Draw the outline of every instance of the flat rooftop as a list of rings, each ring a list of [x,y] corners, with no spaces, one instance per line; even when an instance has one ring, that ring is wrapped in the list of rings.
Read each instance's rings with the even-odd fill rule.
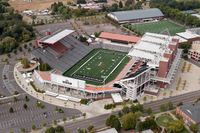
[[[64,29],[66,30],[59,31],[61,32],[56,32],[56,33],[45,37],[40,40],[44,43],[50,44],[53,44],[59,41],[70,34],[74,32],[74,30]]]
[[[99,37],[100,38],[111,40],[122,41],[130,43],[137,43],[140,39],[141,38],[136,36],[130,35],[126,35],[118,34],[107,32],[102,32]]]
[[[185,32],[183,32],[177,33],[177,35],[183,38],[188,40],[189,39],[193,39],[199,37],[200,37],[200,35],[187,31]]]
[[[125,21],[129,20],[142,19],[148,18],[159,17],[164,17],[163,13],[159,10],[161,9],[155,8],[152,8],[148,9],[143,9],[137,10],[121,11],[109,13],[113,15],[117,18],[118,21]]]

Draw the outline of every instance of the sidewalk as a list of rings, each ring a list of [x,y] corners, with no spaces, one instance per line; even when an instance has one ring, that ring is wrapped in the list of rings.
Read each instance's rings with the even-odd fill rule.
[[[111,103],[111,99],[106,99],[93,102],[92,103],[88,105],[84,105],[82,104],[69,101],[64,101],[51,96],[45,95],[46,94],[36,92],[32,86],[26,82],[22,75],[22,74],[17,71],[16,66],[14,68],[14,77],[17,83],[25,92],[34,97],[37,99],[38,99],[47,103],[53,104],[54,105],[68,108],[72,108],[80,110],[82,113],[86,113],[86,117],[88,118],[100,115],[107,113],[112,113],[110,112],[118,110],[121,108],[119,107],[118,107],[113,110],[105,110],[104,107],[105,104]]]
[[[158,95],[159,96],[154,96],[146,94],[145,94],[141,97],[138,99],[141,104],[159,100],[166,98],[170,98],[169,97],[181,95],[186,93],[195,91],[199,90],[200,80],[200,75],[196,74],[199,73],[200,73],[200,67],[199,67],[195,65],[190,63],[190,62],[184,60],[182,61],[182,65],[180,65],[180,67],[175,77],[173,82],[172,83],[169,88],[165,89],[161,89]],[[182,72],[184,62],[186,62],[185,68]],[[147,98],[144,98],[145,97]]]

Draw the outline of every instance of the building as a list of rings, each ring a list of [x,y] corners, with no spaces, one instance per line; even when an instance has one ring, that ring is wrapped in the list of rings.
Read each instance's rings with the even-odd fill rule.
[[[186,40],[187,40],[188,43],[192,43],[194,41],[200,40],[200,35],[197,34],[188,30],[187,30],[184,32],[176,33],[176,35]]]
[[[132,57],[132,59],[136,61],[135,62],[130,69],[126,75],[126,77],[117,82],[123,88],[123,92],[126,93],[126,98],[129,99],[135,100],[136,99],[146,91],[151,91],[151,87],[154,86],[153,88],[157,88],[157,90],[159,90],[159,88],[165,88],[169,87],[175,76],[177,70],[179,66],[181,59],[182,50],[178,49],[178,46],[179,40],[176,39],[170,36],[152,33],[146,33],[137,44],[135,44],[128,54],[128,55]],[[152,93],[155,93],[159,91],[154,90],[153,89]]]
[[[200,102],[196,102],[198,103],[189,104],[185,104],[182,106],[176,108],[176,114],[182,116],[183,119],[185,123],[190,124],[199,124],[200,122]]]
[[[109,18],[115,21],[120,24],[126,23],[130,23],[143,22],[157,20],[163,19],[164,17],[163,13],[157,8],[153,8],[149,9],[145,9],[135,10],[124,11],[112,12],[106,15],[109,17]]]
[[[40,90],[44,90],[48,96],[49,95],[54,96],[59,99],[65,100],[69,100],[75,102],[79,102],[81,98],[94,98],[92,99],[104,98],[108,96],[110,97],[110,94],[113,93],[121,92],[121,90],[120,89],[105,87],[95,87],[87,86],[86,82],[83,80],[81,80],[69,77],[63,76],[62,75],[50,72],[46,72],[40,71],[35,70],[32,76],[35,84]]]
[[[36,57],[41,58],[44,62],[49,64],[54,69],[50,72],[43,72],[35,70],[33,74],[33,78],[34,82],[38,88],[44,90],[46,94],[55,96],[60,99],[79,101],[82,98],[93,99],[112,98],[117,104],[123,100],[120,95],[123,94],[127,99],[134,100],[141,96],[143,93],[147,93],[157,95],[161,87],[162,88],[168,88],[173,81],[181,60],[182,49],[178,49],[179,40],[171,36],[153,33],[145,33],[142,38],[134,36],[122,35],[104,32],[102,32],[97,41],[97,42],[88,46],[84,45],[73,37],[71,30],[64,30],[51,34],[37,41],[38,48],[32,52]],[[86,84],[85,78],[79,79],[63,76],[62,73],[70,68],[84,57],[91,51],[98,48],[108,49],[116,51],[124,52],[131,58],[117,77],[111,82],[102,86],[98,86]]]
[[[195,59],[193,60],[200,61],[200,41],[194,41],[192,44],[192,46],[188,53],[188,58]]]
[[[107,32],[101,32],[101,33],[97,39],[95,40],[102,45],[103,48],[108,49],[114,50],[114,47],[116,51],[129,52],[133,45],[137,43],[140,39],[141,38],[133,35],[126,35],[118,34]]]

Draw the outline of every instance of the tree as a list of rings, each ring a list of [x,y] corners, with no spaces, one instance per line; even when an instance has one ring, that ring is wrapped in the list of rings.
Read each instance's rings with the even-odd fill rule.
[[[51,128],[47,128],[45,132],[46,133],[55,133],[55,131],[54,127],[49,127]]]
[[[21,132],[24,133],[26,132],[25,128],[21,128]]]
[[[178,120],[175,120],[171,122],[167,129],[168,130],[173,133],[178,133],[182,131],[184,127],[184,125],[182,121]]]
[[[122,110],[123,114],[126,114],[130,112],[130,110],[128,106],[124,106]]]
[[[125,5],[127,7],[131,7],[135,6],[135,0],[126,0]]]
[[[84,120],[86,117],[86,113],[83,113]]]
[[[121,0],[119,3],[119,8],[123,8],[123,4]]]
[[[86,4],[86,1],[84,0],[77,0],[77,4]]]
[[[30,99],[29,100],[28,96],[25,96],[25,100],[27,103]]]
[[[123,115],[121,119],[122,127],[122,128],[126,130],[135,129],[138,117],[137,119],[137,117],[134,113],[130,112],[130,113]]]
[[[185,43],[181,43],[179,46],[179,48],[183,49],[184,54],[185,53],[189,53],[188,52],[191,47],[191,44]]]
[[[65,133],[65,131],[63,127],[59,125],[59,127],[58,125],[55,129],[55,133]]]
[[[139,112],[137,111],[143,112],[143,105],[139,104],[134,105],[133,103],[130,108],[130,110],[134,113],[135,112]]]
[[[78,128],[78,133],[87,133],[87,130],[85,129]]]
[[[191,124],[189,127],[190,129],[193,133],[197,133],[199,129],[198,127],[199,126],[195,124]]]
[[[149,115],[152,114],[152,109],[150,107],[146,109],[146,113]]]
[[[11,107],[10,106],[9,111],[10,113],[14,113],[14,109]]]
[[[19,47],[19,51],[22,52],[23,51],[22,47]]]
[[[168,102],[168,110],[170,110],[174,109],[173,103],[172,102]]]
[[[23,68],[29,68],[30,66],[29,60],[27,58],[23,58],[21,61],[21,63],[23,66]]]
[[[3,53],[7,53],[12,51],[12,50],[18,46],[17,42],[16,42],[15,38],[9,37],[5,37],[0,43],[0,49],[1,55]]]
[[[87,129],[88,129],[89,132],[94,131],[94,126],[93,125],[89,125]]]
[[[112,4],[111,9],[111,11],[117,11],[118,9],[118,5],[119,4],[116,3]]]
[[[136,125],[136,129],[139,131],[148,130],[146,129],[158,130],[159,128],[159,127],[156,122],[154,117],[152,115],[151,117],[147,117],[144,121],[140,122],[142,121],[138,121]]]
[[[108,119],[107,117],[106,124],[106,125],[116,129],[116,130],[120,130],[121,128],[121,124],[117,116],[113,115],[111,115]]]
[[[26,111],[28,107],[27,104],[24,104],[23,107]]]
[[[35,130],[36,128],[35,124],[32,124],[32,129]]]

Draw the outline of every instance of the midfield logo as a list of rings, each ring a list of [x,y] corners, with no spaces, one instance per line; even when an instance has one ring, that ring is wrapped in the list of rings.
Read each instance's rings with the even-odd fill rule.
[[[66,80],[62,82],[66,84],[72,85],[72,83],[67,80]]]

